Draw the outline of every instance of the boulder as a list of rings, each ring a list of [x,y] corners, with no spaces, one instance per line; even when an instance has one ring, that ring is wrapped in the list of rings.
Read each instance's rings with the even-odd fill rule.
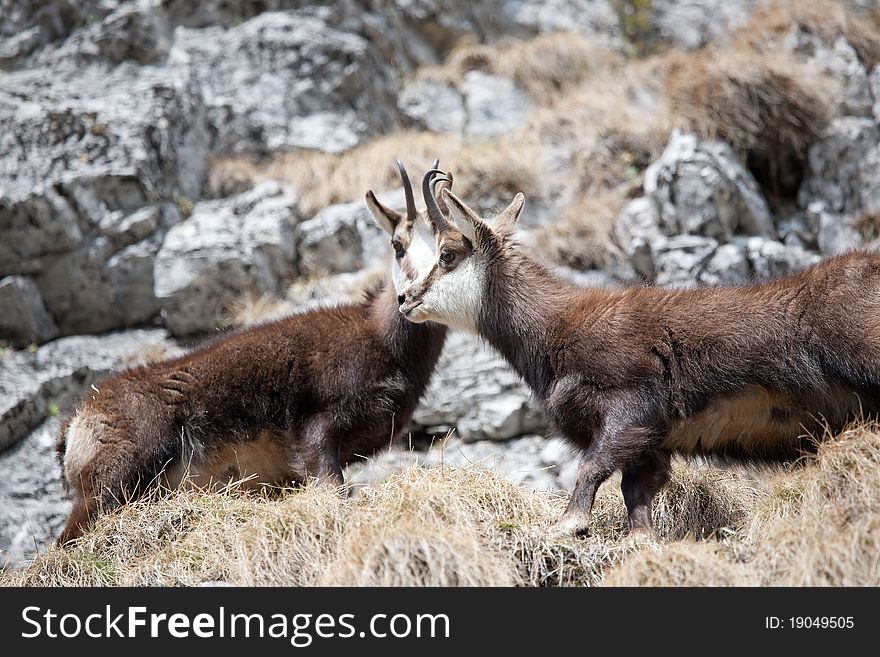
[[[727,285],[746,283],[751,275],[751,267],[745,250],[741,245],[733,244],[721,244],[706,262],[698,277],[701,284],[708,285]]]
[[[547,426],[541,410],[518,375],[509,367],[497,353],[473,336],[455,332],[450,334],[431,383],[412,419],[415,426],[429,433],[439,434],[455,428],[458,436],[467,441],[485,439],[500,440],[543,431]]]
[[[466,117],[464,103],[461,93],[454,87],[444,82],[427,79],[418,79],[406,85],[401,92],[398,99],[398,107],[403,117],[411,126],[440,133],[462,134]]]
[[[810,225],[815,227],[816,240],[819,251],[824,256],[834,256],[852,250],[861,245],[862,241],[861,235],[854,225],[853,218],[849,215],[844,215],[827,212],[824,202],[813,201],[807,208],[805,216]]]
[[[645,18],[651,23],[650,38],[660,43],[670,45],[681,50],[694,50],[708,45],[726,42],[731,32],[744,25],[747,21],[753,8],[758,4],[758,0],[652,0],[648,5],[650,9],[642,9],[649,14]]]
[[[549,439],[540,436],[531,435],[504,441],[486,440],[467,442],[454,437],[433,442],[427,450],[413,450],[396,447],[376,455],[364,463],[351,464],[345,473],[346,481],[355,487],[355,492],[367,485],[381,485],[393,474],[412,467],[488,468],[494,470],[525,488],[559,493],[572,490],[576,476],[577,458],[562,440],[557,438]]]
[[[25,274],[33,276],[47,308],[62,334],[105,331],[146,321],[156,314],[158,307],[148,290],[152,287],[152,257],[165,229],[180,220],[178,204],[200,193],[210,138],[204,108],[197,88],[191,81],[163,71],[126,63],[110,70],[95,66],[61,75],[44,68],[8,74],[0,91],[0,239],[0,275]]]
[[[25,346],[34,343],[43,343],[58,336],[58,328],[46,308],[38,288],[32,278],[23,276],[8,276],[0,280],[0,307],[3,311],[0,315],[0,341],[4,340],[17,347]]]
[[[822,258],[817,254],[808,252],[798,245],[789,245],[762,237],[750,237],[745,242],[746,252],[756,279],[768,279],[792,274],[818,262]]]
[[[500,15],[514,27],[532,34],[562,31],[574,32],[586,35],[612,46],[622,46],[620,21],[613,2],[605,0],[501,0]]]
[[[638,197],[629,202],[623,209],[617,218],[614,225],[614,233],[616,241],[637,272],[648,280],[654,280],[656,274],[652,248],[664,241],[664,236],[659,227],[660,222],[659,211],[656,203],[649,197]]]
[[[50,418],[26,438],[11,448],[0,454],[0,470],[5,474],[0,479],[0,567],[7,565],[22,565],[38,553],[45,553],[64,526],[71,505],[62,482],[60,470],[54,447],[59,428],[59,418]]]
[[[645,172],[644,193],[658,204],[660,217],[660,230],[667,235],[687,234],[698,235],[726,241],[736,233],[770,236],[775,234],[769,210],[754,178],[738,161],[729,146],[719,141],[701,141],[694,136],[674,130],[661,157],[651,164]]]
[[[187,335],[215,330],[228,325],[235,305],[247,294],[276,294],[283,283],[292,279],[296,271],[295,227],[299,219],[296,194],[273,181],[266,181],[246,193],[226,199],[197,203],[189,219],[168,231],[155,259],[154,290],[165,325],[176,335]]]
[[[808,149],[804,179],[798,194],[798,202],[804,209],[816,200],[822,202],[829,213],[855,215],[861,212],[874,212],[880,210],[880,129],[872,118],[845,117],[834,120],[820,137]]]
[[[386,262],[390,253],[389,238],[374,222],[363,201],[329,206],[310,219],[297,225],[297,250],[300,275],[306,278],[354,271]],[[400,209],[406,207],[402,188],[377,195],[379,200],[389,207]]]
[[[235,27],[177,28],[169,59],[171,67],[191,71],[202,88],[218,150],[224,152],[266,151],[284,148],[303,147],[337,152],[355,146],[364,135],[381,133],[393,127],[396,116],[395,81],[391,68],[384,64],[369,41],[353,32],[330,27],[327,21],[333,10],[313,7],[307,10],[262,13]]]
[[[805,58],[824,74],[837,82],[839,88],[833,97],[843,115],[872,117],[873,99],[868,72],[860,60],[856,49],[841,36],[829,45],[813,30],[801,25],[794,25],[787,36],[783,45],[787,50]]]
[[[526,95],[510,79],[477,71],[469,71],[465,76],[461,88],[465,98],[467,117],[465,132],[469,137],[491,137],[511,133],[524,126],[530,103]]]
[[[714,239],[697,235],[678,235],[672,237],[659,240],[653,243],[651,251],[655,273],[655,281],[658,285],[673,286],[694,286],[700,282],[700,276],[718,247],[718,241]]]
[[[98,60],[117,62],[131,60],[141,64],[153,63],[165,57],[171,45],[171,29],[164,12],[155,0],[140,0],[125,4],[102,19],[93,22],[78,30],[58,48],[46,50],[34,59],[34,64],[42,66],[51,65],[65,66],[76,60],[80,64]]]
[[[36,51],[41,47],[64,38],[84,24],[101,19],[122,4],[122,0],[54,0],[50,2],[43,0],[0,0],[0,68],[19,65],[26,61],[28,56]]]
[[[68,410],[85,388],[105,374],[115,369],[174,352],[176,348],[165,336],[165,330],[136,330],[100,336],[75,336],[58,339],[35,350],[7,351],[0,357],[0,452],[22,439],[50,415]]]

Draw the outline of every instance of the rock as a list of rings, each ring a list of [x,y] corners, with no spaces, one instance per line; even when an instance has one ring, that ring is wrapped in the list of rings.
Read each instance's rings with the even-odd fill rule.
[[[54,444],[59,428],[59,419],[51,418],[45,422],[27,438],[0,454],[0,470],[5,474],[0,479],[0,566],[21,564],[34,556],[35,552],[44,553],[62,529],[71,506],[61,481],[59,466],[54,449]]]
[[[352,272],[385,261],[390,253],[387,236],[373,221],[363,201],[328,206],[311,219],[303,222],[297,227],[298,259],[300,276],[307,277]],[[377,195],[380,201],[390,207],[400,209],[406,207],[402,188]]]
[[[160,244],[158,237],[152,237],[114,252],[112,243],[107,237],[99,236],[78,249],[54,258],[47,258],[37,279],[47,306],[54,315],[63,334],[94,333],[141,324],[157,316],[159,305],[153,293],[154,277],[154,259]]]
[[[719,246],[711,256],[698,276],[700,283],[707,285],[727,285],[744,283],[749,280],[751,272],[750,264],[745,250],[740,245],[730,244],[724,244]]]
[[[160,0],[170,22],[174,25],[196,28],[212,26],[233,27],[266,11],[276,11],[299,8],[308,3],[303,0],[202,0],[195,2],[188,0]]]
[[[666,235],[689,234],[701,235],[726,241],[736,232],[768,236],[774,235],[770,212],[754,178],[737,160],[729,147],[720,141],[707,142],[675,130],[660,158],[649,166],[645,173],[644,193],[658,204],[660,215],[660,229]]]
[[[58,339],[43,346],[35,351],[8,351],[0,357],[0,452],[23,438],[52,413],[65,412],[87,386],[109,371],[174,351],[176,346],[165,338],[165,330],[134,330],[102,336],[76,336]]]
[[[848,215],[840,215],[827,212],[824,204],[820,201],[813,201],[808,207],[805,215],[808,222],[816,227],[816,240],[820,253],[825,256],[837,255],[851,250],[859,246],[862,241],[861,235],[855,227],[852,217]]]
[[[210,140],[205,113],[198,90],[190,81],[153,68],[139,68],[129,63],[110,70],[89,67],[63,74],[48,68],[8,74],[0,91],[0,239],[0,275],[27,274],[35,280],[46,307],[62,334],[105,331],[149,321],[159,308],[152,294],[152,258],[166,228],[180,220],[178,201],[199,194]]]
[[[637,272],[649,280],[654,280],[656,271],[651,247],[664,241],[664,237],[659,227],[660,220],[657,205],[652,199],[645,197],[639,197],[629,202],[620,213],[614,225],[614,232],[617,243],[621,248],[623,252],[630,260]]]
[[[396,447],[376,455],[363,463],[351,464],[345,473],[346,481],[355,488],[355,493],[364,486],[381,484],[394,474],[412,467],[443,467],[463,469],[476,468],[486,468],[498,471],[511,480],[527,489],[560,492],[570,489],[574,482],[573,475],[577,467],[577,460],[561,439],[549,439],[532,435],[504,441],[484,440],[468,442],[455,438],[435,441],[426,451],[416,451]]]
[[[880,123],[880,64],[876,64],[872,70],[870,75],[869,82],[870,90],[874,100],[872,108],[872,113],[874,118],[877,123]]]
[[[401,92],[398,99],[398,108],[410,125],[440,133],[462,134],[466,117],[462,94],[452,86],[442,82],[425,79],[415,81],[406,85]]]
[[[69,62],[75,59],[82,63],[101,59],[116,62],[132,60],[140,64],[150,64],[167,56],[171,41],[171,30],[164,13],[155,1],[141,0],[122,5],[118,10],[74,33],[60,48],[46,52],[35,60],[34,64],[43,66]]]
[[[50,2],[43,0],[0,0],[0,68],[23,63],[28,55],[45,45],[64,38],[85,23],[99,20],[116,9],[121,4],[121,0],[57,0]]]
[[[264,13],[228,30],[213,26],[202,29],[178,28],[169,58],[171,66],[190,70],[202,87],[216,139],[215,147],[222,152],[263,151],[295,147],[314,148],[335,152],[354,146],[364,135],[381,133],[394,126],[396,115],[395,84],[391,69],[382,62],[370,42],[355,33],[330,27],[326,21],[333,10],[314,7],[308,10]]]
[[[654,280],[658,285],[691,286],[695,285],[699,282],[700,276],[718,247],[717,240],[696,235],[679,235],[654,242],[652,250],[652,256],[656,274]]]
[[[849,117],[834,119],[819,139],[808,148],[804,179],[798,194],[799,205],[805,209],[814,201],[822,201],[830,213],[856,215],[861,212],[872,212],[880,210],[880,130],[873,119]]]
[[[658,41],[682,50],[694,50],[712,43],[725,43],[732,32],[746,23],[753,8],[758,4],[756,0],[653,0],[649,3],[650,11],[650,23]]]
[[[299,219],[296,194],[272,181],[266,181],[250,191],[232,198],[198,203],[189,219],[168,231],[155,260],[154,290],[166,326],[176,335],[187,335],[215,330],[229,324],[233,308],[246,294],[277,293],[283,282],[292,279],[296,271],[294,229]]]
[[[461,87],[464,94],[467,114],[465,133],[471,137],[491,137],[513,132],[522,127],[530,105],[527,96],[509,79],[476,71],[469,71],[465,76]]]
[[[500,13],[515,25],[532,33],[541,33],[561,31],[575,32],[593,37],[610,45],[617,46],[621,45],[621,28],[619,19],[612,2],[604,0],[502,0]]]
[[[464,441],[487,439],[500,440],[543,431],[546,427],[546,420],[518,375],[490,348],[480,343],[476,337],[460,333],[453,333],[448,337],[444,351],[429,387],[413,417],[414,424],[429,433],[444,433],[453,427]]]
[[[745,245],[748,257],[756,278],[765,280],[794,273],[816,263],[822,258],[817,254],[811,253],[796,245],[787,245],[777,241],[761,237],[752,237],[747,239]]]
[[[841,36],[832,44],[826,45],[821,36],[803,25],[795,25],[785,39],[784,48],[805,58],[814,64],[819,71],[835,80],[840,85],[839,93],[835,94],[835,99],[842,114],[853,116],[872,116],[873,99],[867,70],[861,62],[855,48]]]
[[[3,311],[0,315],[0,340],[9,341],[13,346],[20,347],[35,343],[42,343],[57,337],[58,329],[53,319],[46,309],[38,288],[31,277],[8,276],[0,280],[0,307]]]

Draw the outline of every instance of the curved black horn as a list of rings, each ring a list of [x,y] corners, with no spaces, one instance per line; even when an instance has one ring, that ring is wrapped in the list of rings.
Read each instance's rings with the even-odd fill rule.
[[[435,168],[428,171],[425,175],[422,182],[422,191],[430,220],[438,231],[442,232],[448,230],[449,227],[441,211],[433,194],[433,187],[432,182],[434,177],[438,174],[442,174],[443,172]]]
[[[417,215],[413,190],[410,180],[404,166],[400,160],[396,161],[403,184],[406,201],[407,219],[410,222],[414,222]]]

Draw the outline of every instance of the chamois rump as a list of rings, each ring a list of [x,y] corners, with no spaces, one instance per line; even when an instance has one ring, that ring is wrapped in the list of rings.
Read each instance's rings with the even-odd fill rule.
[[[446,188],[439,194],[449,216],[429,200],[428,211],[437,231],[436,264],[400,294],[400,312],[413,322],[431,321],[478,333],[506,358],[542,403],[553,426],[581,455],[576,484],[565,513],[555,525],[555,534],[585,533],[597,487],[616,470],[623,472],[621,486],[632,530],[651,530],[651,500],[667,480],[671,454],[719,455],[736,459],[791,459],[815,447],[815,437],[827,426],[835,433],[850,421],[880,412],[880,253],[856,252],[831,258],[794,275],[739,286],[681,289],[635,286],[617,289],[580,288],[552,274],[519,246],[511,236],[525,200],[520,193],[495,220],[484,220]],[[427,174],[424,184],[441,172]]]
[[[247,486],[296,484],[313,478],[335,486],[343,485],[342,468],[358,457],[369,456],[406,430],[413,412],[430,379],[445,341],[446,328],[436,324],[414,325],[398,314],[397,294],[433,261],[431,225],[417,213],[411,184],[403,166],[398,162],[406,198],[406,215],[383,206],[370,190],[365,201],[376,222],[389,234],[394,252],[391,281],[360,304],[322,308],[230,334],[179,358],[130,369],[101,382],[61,429],[57,447],[65,479],[74,494],[74,505],[58,543],[77,538],[98,513],[109,510],[161,483],[173,489],[185,482],[208,487],[244,479]]]

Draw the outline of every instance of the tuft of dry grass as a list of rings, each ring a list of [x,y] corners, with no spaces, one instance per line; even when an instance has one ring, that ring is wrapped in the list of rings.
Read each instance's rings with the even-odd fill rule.
[[[522,489],[493,471],[477,466],[461,469],[414,467],[391,476],[385,484],[361,487],[353,498],[321,487],[258,493],[231,488],[214,494],[187,490],[132,503],[104,517],[79,541],[64,551],[53,547],[26,569],[0,574],[0,585],[48,586],[91,585],[191,585],[217,580],[239,585],[478,586],[606,586],[880,585],[880,424],[860,424],[823,443],[817,455],[792,466],[749,469],[674,462],[671,480],[654,501],[656,536],[627,536],[626,512],[615,479],[599,488],[589,537],[553,539],[548,530],[566,506],[564,497]]]
[[[561,32],[542,34],[530,40],[487,45],[465,42],[460,44],[452,51],[443,65],[421,69],[420,77],[445,81],[454,85],[469,71],[477,70],[511,79],[540,105],[551,106],[563,95],[579,85],[597,71],[608,71],[620,67],[624,60],[620,54],[599,45],[581,34]]]
[[[568,207],[558,220],[536,229],[532,238],[535,247],[555,262],[574,269],[584,271],[594,269],[611,270],[614,262],[622,257],[620,252],[610,238],[610,232],[615,220],[626,201],[620,194],[606,193],[600,196],[584,196]]]
[[[861,61],[869,70],[880,62],[880,9],[876,8],[869,11],[860,11],[851,5],[835,0],[813,0],[806,2],[799,0],[776,0],[758,6],[752,14],[749,20],[738,32],[736,41],[742,46],[758,52],[766,52],[778,49],[780,42],[789,35],[793,27],[802,29],[819,37],[827,47],[832,47],[837,39],[841,37],[852,45]]]
[[[404,132],[385,136],[340,154],[298,150],[281,154],[268,163],[256,167],[247,158],[233,157],[214,162],[208,173],[209,181],[215,176],[228,176],[231,169],[250,176],[251,184],[267,179],[283,180],[299,191],[299,211],[307,218],[329,205],[349,202],[361,198],[366,189],[380,190],[400,187],[400,181],[393,163],[399,157],[407,167],[415,185],[420,184],[420,172],[426,171],[436,157],[441,157],[441,167],[449,167],[455,173],[455,191],[469,198],[478,198],[489,193],[509,193],[511,198],[518,190],[530,194],[538,192],[542,157],[537,145],[526,138],[501,138],[493,140],[490,148],[479,142],[465,142],[459,137],[438,135],[431,133]]]
[[[751,51],[730,49],[718,52],[709,50],[689,54],[671,53],[667,59],[665,75],[667,97],[679,127],[705,138],[719,138],[729,143],[742,155],[749,158],[750,169],[774,193],[790,193],[798,185],[807,146],[819,135],[831,116],[828,82],[795,60],[780,56],[760,55]]]

